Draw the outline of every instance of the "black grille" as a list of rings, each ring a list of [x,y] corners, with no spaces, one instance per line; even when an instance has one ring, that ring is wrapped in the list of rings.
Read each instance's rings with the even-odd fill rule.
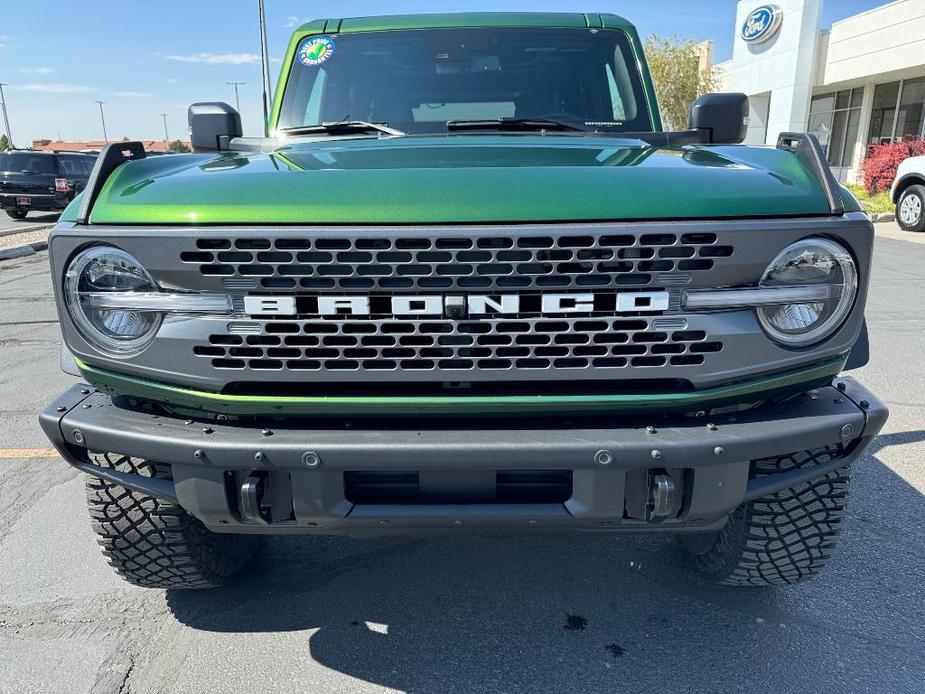
[[[253,286],[266,289],[357,290],[479,289],[488,288],[562,288],[685,284],[697,273],[713,270],[715,263],[734,254],[733,246],[718,244],[716,233],[685,233],[540,235],[462,236],[429,238],[420,236],[265,238],[200,238],[179,256],[183,263],[196,265],[203,275],[231,280],[250,279]]]
[[[658,329],[658,319],[589,317],[585,318],[544,317],[472,320],[362,319],[340,317],[324,320],[264,321],[260,334],[244,335],[223,333],[210,335],[209,343],[194,346],[194,355],[210,360],[213,368],[231,370],[312,372],[325,371],[440,371],[494,370],[541,371],[547,369],[620,369],[626,367],[689,366],[703,364],[706,358],[723,350],[723,343],[709,339],[705,331]]]

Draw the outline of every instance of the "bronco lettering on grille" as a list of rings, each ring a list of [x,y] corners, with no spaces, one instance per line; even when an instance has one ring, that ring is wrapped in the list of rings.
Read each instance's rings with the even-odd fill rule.
[[[382,315],[405,316],[444,316],[454,318],[470,316],[511,316],[523,313],[536,313],[562,315],[600,311],[616,313],[652,313],[666,311],[669,306],[669,293],[665,291],[594,293],[546,293],[522,296],[518,294],[419,295],[369,296],[368,295],[283,297],[248,296],[243,299],[246,314],[268,316],[307,314],[326,316],[363,316]]]

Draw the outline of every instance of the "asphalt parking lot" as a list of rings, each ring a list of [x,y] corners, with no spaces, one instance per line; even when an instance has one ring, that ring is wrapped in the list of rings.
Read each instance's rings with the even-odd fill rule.
[[[53,455],[37,424],[36,413],[72,380],[58,371],[59,338],[45,253],[0,262],[0,614],[0,692],[186,692],[241,691],[372,692],[923,692],[925,679],[925,259],[925,241],[887,225],[880,229],[868,312],[873,362],[856,374],[889,404],[893,416],[867,457],[856,466],[848,524],[828,572],[810,584],[779,590],[735,590],[704,585],[685,570],[669,538],[478,539],[467,538],[371,540],[271,538],[256,565],[233,587],[205,593],[137,589],[115,578],[95,546],[83,502],[83,478]]]

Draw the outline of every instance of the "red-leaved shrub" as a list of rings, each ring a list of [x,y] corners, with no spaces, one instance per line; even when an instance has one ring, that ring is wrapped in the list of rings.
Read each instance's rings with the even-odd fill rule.
[[[896,175],[899,164],[909,157],[925,155],[925,140],[919,139],[906,139],[901,141],[870,146],[868,153],[863,165],[864,181],[864,187],[871,194],[889,189]]]

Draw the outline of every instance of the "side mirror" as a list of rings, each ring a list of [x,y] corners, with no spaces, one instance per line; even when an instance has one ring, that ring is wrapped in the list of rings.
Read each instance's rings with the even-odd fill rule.
[[[188,120],[191,136],[192,149],[197,152],[229,150],[231,139],[242,136],[242,128],[240,114],[228,104],[221,102],[202,102],[191,105],[188,110]]]
[[[746,137],[749,106],[747,95],[740,93],[710,93],[702,96],[693,102],[690,110],[689,125],[691,130],[706,131],[707,142],[718,144],[740,144]]]

